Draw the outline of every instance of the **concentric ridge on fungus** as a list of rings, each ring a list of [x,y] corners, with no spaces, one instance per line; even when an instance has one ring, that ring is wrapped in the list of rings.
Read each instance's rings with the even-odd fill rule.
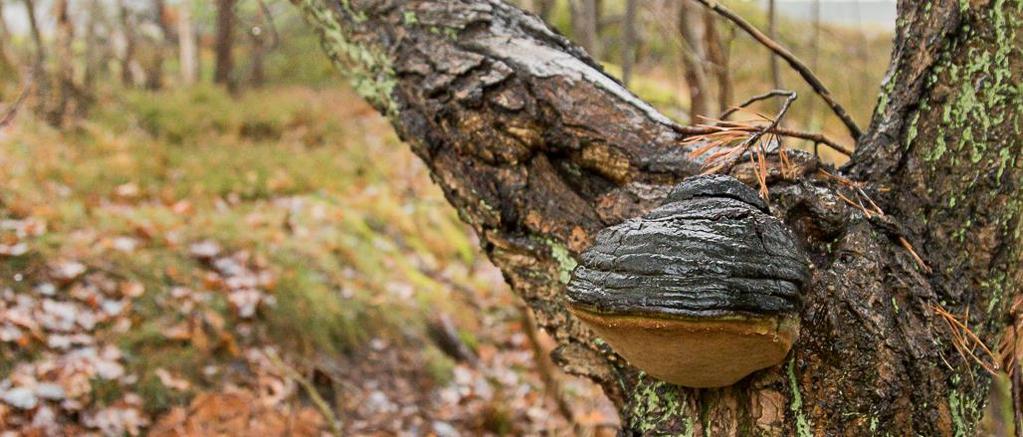
[[[584,253],[568,287],[569,308],[634,365],[659,378],[676,384],[700,387],[728,385],[758,369],[775,365],[784,357],[798,333],[798,313],[801,307],[801,290],[809,275],[806,259],[797,242],[784,223],[769,214],[767,206],[753,190],[732,177],[716,175],[689,178],[674,189],[662,205],[645,215],[602,230]]]

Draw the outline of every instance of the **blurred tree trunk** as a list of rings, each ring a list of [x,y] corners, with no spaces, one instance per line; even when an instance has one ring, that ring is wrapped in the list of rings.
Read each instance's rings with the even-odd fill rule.
[[[711,100],[710,89],[703,61],[704,57],[703,42],[698,31],[699,19],[702,15],[701,7],[693,2],[685,1],[679,3],[678,25],[683,45],[682,52],[682,59],[688,91],[690,98],[690,106],[689,111],[690,121],[695,123],[699,120],[698,116],[708,116],[717,115],[709,113]]]
[[[127,6],[125,0],[119,0],[118,4],[119,8],[119,17],[125,44],[124,51],[121,60],[121,82],[126,86],[134,86],[136,83],[133,71],[133,63],[135,62],[136,36],[134,29],[135,24],[130,10]]]
[[[820,14],[820,0],[813,0],[811,7],[811,23],[812,29],[810,37],[810,56],[809,65],[812,70],[817,71],[819,64],[819,44],[821,27]],[[817,129],[819,122],[819,118],[816,112],[817,103],[817,99],[811,99],[807,102],[808,108],[808,119],[805,125],[813,129]]]
[[[103,13],[102,6],[99,0],[89,0],[88,7],[88,16],[85,31],[86,32],[84,40],[85,44],[85,65],[83,79],[83,88],[91,93],[94,89],[100,68],[101,58],[99,43],[98,27]]]
[[[169,18],[164,0],[153,0],[152,4],[154,19],[160,30],[160,35],[155,39],[150,68],[147,74],[146,81],[146,88],[152,90],[160,89],[163,85],[165,51],[167,50],[167,46],[172,39],[172,33],[173,31],[169,22]]]
[[[253,87],[260,87],[264,85],[265,81],[265,58],[268,52],[279,45],[280,38],[270,10],[266,3],[262,0],[258,0],[257,20],[264,25],[255,27],[249,33],[252,40],[253,48],[252,58],[249,77],[250,83]]]
[[[234,11],[236,0],[217,0],[216,38],[215,47],[216,64],[215,69],[214,82],[218,84],[225,85],[232,92],[236,90],[237,84],[233,76],[233,38],[235,22]]]
[[[56,0],[54,8],[56,19],[55,67],[56,93],[52,106],[47,111],[47,117],[50,124],[56,126],[63,125],[67,117],[71,115],[72,111],[81,110],[84,103],[79,97],[78,89],[75,83],[74,62],[74,57],[71,46],[74,38],[74,30],[73,23],[69,14],[69,0]]]
[[[382,0],[340,4],[321,0],[293,0],[320,35],[326,53],[349,77],[354,89],[383,114],[429,169],[451,203],[479,235],[482,248],[560,346],[552,356],[564,370],[596,380],[619,409],[626,434],[719,435],[976,435],[992,377],[982,368],[1003,365],[1020,339],[1009,325],[1018,321],[1023,277],[1023,140],[1017,131],[1023,120],[1023,23],[1021,0],[901,2],[891,65],[872,121],[848,167],[831,172],[856,179],[853,184],[824,174],[812,155],[789,151],[792,172],[778,172],[778,155],[767,156],[771,208],[805,244],[814,273],[803,300],[801,335],[784,364],[758,372],[728,388],[693,390],[660,382],[631,367],[565,310],[564,286],[577,258],[599,230],[655,208],[680,179],[703,172],[703,161],[691,156],[690,134],[608,78],[585,52],[503,1]],[[877,202],[884,215],[844,203],[838,195]],[[755,185],[752,165],[739,162],[728,173]],[[941,316],[939,310],[955,314],[971,335]],[[963,346],[978,354],[975,360],[957,352]],[[988,345],[996,356],[986,355],[976,342]]]
[[[600,59],[601,47],[598,32],[598,5],[596,0],[569,0],[571,8],[572,28],[573,35],[577,42],[595,59]]]
[[[777,19],[776,6],[776,0],[768,0],[767,23],[767,36],[773,40],[777,40],[776,23]],[[782,86],[780,68],[778,58],[773,52],[769,52],[769,58],[770,72],[772,85],[774,89],[781,89]]]
[[[635,26],[638,3],[637,5],[638,0],[626,0],[625,5],[625,12],[622,27],[623,31],[622,52],[622,81],[627,87],[630,83],[632,75],[633,65],[636,60],[637,35]]]
[[[36,112],[41,114],[45,112],[49,100],[50,80],[46,72],[46,49],[42,39],[37,17],[37,13],[34,0],[24,0],[31,38],[33,43],[34,53],[31,69],[31,74],[34,87],[35,101],[35,108]]]
[[[717,15],[712,11],[706,8],[703,12],[704,22],[704,41],[708,60],[711,64],[716,79],[718,92],[718,112],[724,111],[733,104],[731,73],[729,63],[729,53],[725,48],[717,27]]]
[[[9,45],[12,40],[6,20],[3,1],[0,1],[0,74],[6,75],[8,74],[17,75],[16,64]]]
[[[198,74],[198,63],[197,59],[198,53],[196,38],[192,20],[192,5],[190,0],[184,0],[179,8],[178,24],[179,54],[179,60],[181,72],[181,80],[186,85],[190,85],[196,82]]]
[[[535,0],[534,5],[535,3],[536,8],[535,13],[546,23],[550,23],[551,14],[553,11],[557,0]]]

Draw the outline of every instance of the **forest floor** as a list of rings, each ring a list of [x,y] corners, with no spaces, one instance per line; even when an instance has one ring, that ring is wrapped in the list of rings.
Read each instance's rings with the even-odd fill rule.
[[[553,341],[536,333],[497,270],[480,254],[470,230],[460,222],[422,165],[395,136],[385,121],[347,90],[280,87],[254,91],[234,99],[215,88],[155,92],[123,91],[69,129],[54,130],[24,114],[0,134],[0,319],[0,429],[31,435],[98,433],[110,435],[317,435],[335,433],[368,435],[598,434],[615,430],[617,418],[597,386],[550,369],[546,355]]]

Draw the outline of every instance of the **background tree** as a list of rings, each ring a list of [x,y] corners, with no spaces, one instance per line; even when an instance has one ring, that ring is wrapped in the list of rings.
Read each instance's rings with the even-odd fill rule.
[[[711,10],[704,10],[704,41],[708,62],[717,82],[717,105],[719,111],[723,111],[735,103],[733,99],[731,72],[729,64],[729,53],[727,45],[722,41],[717,22],[718,17]]]
[[[0,74],[6,76],[16,72],[14,57],[10,48],[11,35],[6,20],[4,9],[4,2],[0,1]]]
[[[69,12],[69,0],[57,0],[54,6],[57,26],[56,30],[55,56],[56,64],[55,68],[56,94],[51,107],[47,109],[47,116],[51,124],[58,125],[63,123],[76,103],[81,104],[77,85],[75,84],[74,57],[72,50],[72,44],[74,36],[74,28]]]
[[[561,345],[554,355],[561,367],[599,382],[618,407],[629,432],[671,433],[867,434],[878,430],[901,435],[969,434],[975,432],[991,379],[987,371],[1001,365],[1012,355],[980,354],[974,359],[956,351],[1017,342],[1014,330],[1021,275],[1019,219],[1021,187],[1020,90],[1023,3],[1013,1],[902,3],[892,61],[870,128],[860,137],[851,163],[838,175],[809,156],[794,154],[785,170],[770,156],[767,175],[741,162],[724,170],[751,184],[759,178],[769,190],[774,214],[784,219],[805,243],[816,270],[802,312],[803,333],[785,365],[760,372],[731,387],[696,391],[652,380],[626,364],[564,310],[562,290],[579,252],[589,245],[596,231],[652,208],[681,178],[702,172],[705,161],[692,155],[695,130],[677,126],[617,84],[583,51],[514,8],[497,1],[455,3],[434,1],[331,4],[314,0],[293,0],[321,35],[326,52],[349,76],[355,88],[387,118],[428,166],[447,197],[478,233],[485,251]]]
[[[24,0],[29,27],[31,39],[33,43],[33,57],[31,67],[31,73],[35,92],[37,112],[43,112],[49,97],[49,80],[45,69],[46,59],[46,50],[39,27],[34,0]]]
[[[104,15],[103,6],[99,0],[89,0],[88,5],[88,15],[85,27],[84,45],[85,43],[84,63],[83,87],[88,90],[94,90],[94,89],[103,61],[101,54],[103,50],[100,45],[99,25],[105,20],[103,16]]]
[[[192,16],[192,5],[190,1],[186,0],[181,3],[178,9],[178,33],[179,60],[181,75],[181,79],[184,84],[189,85],[196,82],[198,75],[198,51],[195,31]]]
[[[217,0],[217,7],[215,53],[216,61],[214,79],[215,83],[224,85],[230,90],[234,91],[237,86],[233,73],[234,64],[233,56],[235,17],[235,8],[236,0]]]
[[[621,53],[622,59],[622,81],[624,85],[628,86],[631,80],[633,66],[635,62],[636,52],[636,47],[638,43],[636,28],[636,17],[638,5],[636,0],[626,0],[625,5],[625,10],[623,18],[622,27],[623,36]]]
[[[777,23],[776,0],[768,0],[767,5],[767,36],[772,39],[777,39]],[[773,52],[769,54],[771,80],[775,89],[782,89],[780,65],[779,65],[777,56]]]
[[[147,88],[153,90],[161,88],[163,85],[165,51],[169,42],[173,40],[173,28],[166,5],[165,0],[153,0],[151,7],[151,14],[160,32],[154,39],[151,57],[150,67],[147,73],[146,84]]]
[[[601,55],[600,38],[598,31],[599,23],[599,5],[597,0],[570,0],[572,24],[573,35],[581,46],[596,59],[599,59]]]
[[[137,36],[135,30],[136,21],[131,10],[128,6],[125,0],[119,0],[118,4],[120,25],[124,41],[124,49],[121,58],[121,80],[123,85],[128,86],[132,86],[136,84],[136,80],[134,72],[135,53],[137,42]]]
[[[280,44],[280,37],[275,25],[272,12],[265,1],[257,0],[256,21],[247,33],[250,37],[252,44],[252,52],[249,71],[249,84],[255,87],[261,87],[266,81],[265,65],[268,52]]]
[[[685,0],[678,5],[678,26],[682,44],[682,60],[690,102],[689,113],[691,122],[695,123],[700,121],[699,116],[711,116],[710,108],[711,102],[710,86],[704,66],[705,53],[704,48],[704,41],[700,34],[700,27],[702,12],[700,6]]]

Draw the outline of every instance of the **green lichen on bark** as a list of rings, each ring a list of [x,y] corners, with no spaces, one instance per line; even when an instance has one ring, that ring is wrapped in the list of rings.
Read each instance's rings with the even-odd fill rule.
[[[682,391],[676,386],[648,378],[641,378],[639,382],[632,388],[633,392],[630,398],[632,403],[624,413],[623,419],[630,424],[629,427],[644,433],[674,431],[678,435],[691,436],[695,433],[694,418],[699,412],[689,411]]]
[[[360,11],[354,10],[347,0],[340,2],[335,9],[321,0],[292,0],[302,13],[307,22],[319,33],[322,47],[331,61],[348,79],[353,89],[377,109],[389,117],[397,116],[397,107],[391,95],[397,82],[390,58],[380,48],[353,38],[348,26],[358,25],[368,20],[366,15]]]
[[[550,247],[551,255],[558,263],[559,269],[559,280],[562,284],[566,284],[570,281],[572,272],[574,270],[578,263],[569,250],[565,245],[553,240],[549,239],[545,243]]]
[[[1023,52],[1018,34],[1023,22],[1023,3],[1019,0],[991,0],[985,3],[962,3],[963,22],[932,68],[928,82],[929,96],[912,115],[902,137],[923,168],[918,180],[925,181],[926,194],[936,206],[922,220],[932,232],[940,230],[929,243],[932,253],[947,253],[953,256],[938,260],[951,287],[966,290],[969,301],[948,300],[948,308],[958,314],[987,314],[983,322],[964,321],[993,348],[1004,326],[1007,307],[1018,292],[1020,249],[1020,217],[1023,173],[1017,165],[1023,146],[1019,133],[1023,103],[1023,74],[1019,58]],[[960,364],[962,371],[979,373],[976,383],[962,384],[959,375],[952,376],[947,401],[955,435],[973,435],[983,409],[989,379],[972,361]],[[954,282],[960,277],[972,277],[972,281]],[[991,259],[978,262],[979,254],[985,254]]]
[[[797,377],[795,373],[795,357],[790,359],[787,368],[787,372],[791,390],[790,405],[790,410],[795,418],[796,434],[802,437],[807,437],[811,436],[810,425],[803,412],[802,397],[799,386]]]

